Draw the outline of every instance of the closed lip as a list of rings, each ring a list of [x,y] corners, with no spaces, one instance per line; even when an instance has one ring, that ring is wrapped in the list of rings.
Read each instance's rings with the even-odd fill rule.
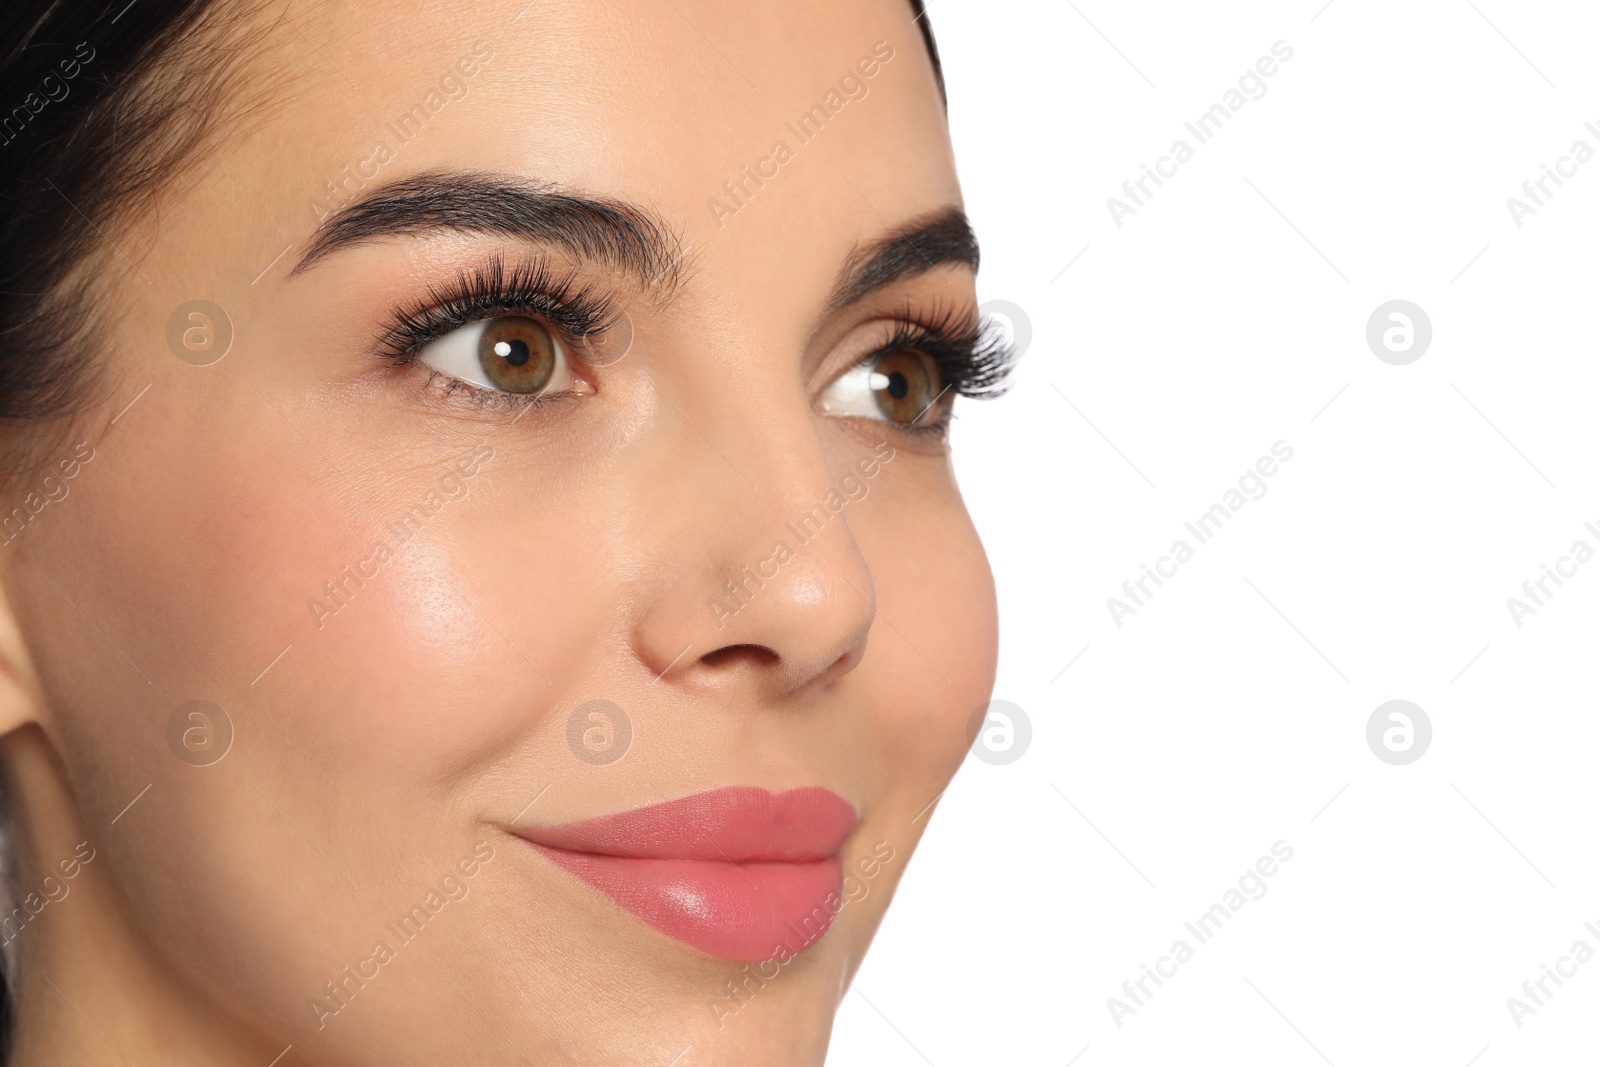
[[[750,962],[805,950],[825,932],[837,911],[842,874],[838,853],[858,822],[852,804],[826,788],[806,787],[775,793],[759,787],[740,786],[713,790],[631,810],[553,826],[520,828],[515,831],[548,859],[653,928],[711,955]]]

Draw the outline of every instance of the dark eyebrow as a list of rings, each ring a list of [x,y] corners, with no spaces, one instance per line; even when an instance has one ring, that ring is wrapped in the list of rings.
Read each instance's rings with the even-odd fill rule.
[[[681,238],[661,217],[627,202],[565,193],[517,178],[471,172],[423,174],[393,182],[326,217],[290,276],[311,268],[338,251],[378,239],[446,231],[501,235],[550,245],[582,258],[599,261],[635,276],[645,286],[671,292],[681,276],[683,258]]]
[[[959,208],[948,207],[923,216],[891,234],[855,250],[847,260],[828,303],[829,311],[839,310],[900,279],[936,270],[944,263],[958,263],[977,271],[980,257],[978,243],[967,218]]]

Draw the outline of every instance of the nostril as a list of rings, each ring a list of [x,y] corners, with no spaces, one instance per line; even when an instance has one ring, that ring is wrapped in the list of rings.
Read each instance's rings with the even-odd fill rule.
[[[751,644],[737,644],[723,647],[700,656],[700,662],[710,668],[719,669],[743,663],[756,667],[770,667],[778,663],[780,659],[779,655],[771,649],[761,645]]]

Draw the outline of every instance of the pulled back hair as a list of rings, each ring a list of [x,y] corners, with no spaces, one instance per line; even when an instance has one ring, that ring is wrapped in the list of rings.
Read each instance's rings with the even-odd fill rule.
[[[46,425],[75,413],[92,400],[97,340],[109,309],[98,298],[98,277],[107,269],[129,271],[116,235],[206,146],[241,66],[234,59],[251,42],[237,31],[258,5],[234,3],[227,12],[209,0],[6,0],[0,7],[0,474],[14,475],[30,466]],[[11,921],[20,901],[10,810],[0,782],[0,980],[0,1062],[9,1061],[16,1029],[15,1003],[18,924]]]
[[[216,4],[209,0],[112,0],[7,0],[0,13],[0,190],[5,198],[0,213],[0,428],[73,414],[90,399],[96,336],[106,310],[97,299],[96,277],[107,268],[135,272],[117,235],[202,154],[225,113],[250,97],[231,93],[242,76],[240,58],[267,28],[244,29],[259,3]],[[27,439],[5,434],[6,465],[14,469]]]

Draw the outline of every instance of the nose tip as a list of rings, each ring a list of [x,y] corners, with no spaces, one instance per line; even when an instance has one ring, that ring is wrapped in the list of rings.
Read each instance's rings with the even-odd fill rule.
[[[854,670],[864,658],[871,619],[869,615],[864,626],[851,628],[840,634],[836,645],[830,648],[819,642],[813,647],[801,647],[795,642],[786,642],[787,655],[763,644],[747,643],[724,644],[700,655],[687,673],[704,683],[725,684],[739,675],[766,675],[777,690],[786,693],[808,688],[822,688]],[[826,604],[819,600],[813,605],[826,608]]]
[[[780,541],[769,554],[730,577],[708,566],[691,583],[699,592],[680,591],[657,605],[639,629],[639,654],[660,680],[719,689],[749,683],[779,696],[822,687],[850,673],[861,663],[876,610],[871,575],[847,526],[841,522],[795,545]]]

